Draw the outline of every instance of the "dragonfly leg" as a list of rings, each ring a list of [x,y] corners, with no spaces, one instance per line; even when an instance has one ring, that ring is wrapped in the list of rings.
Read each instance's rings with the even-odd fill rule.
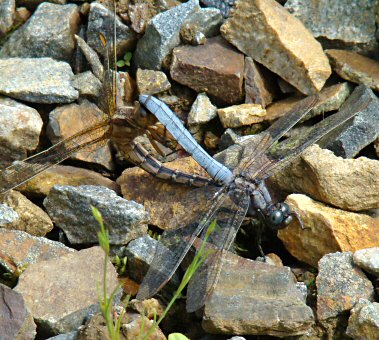
[[[262,212],[259,208],[257,211],[259,222],[259,223],[257,231],[257,244],[258,250],[260,254],[264,261],[265,263],[266,261],[266,257],[264,253],[261,245],[262,241],[262,238],[263,230],[265,226],[265,220]]]
[[[296,218],[298,221],[300,225],[302,230],[311,229],[310,227],[305,227],[300,215],[295,211],[291,211],[290,215],[296,217]]]

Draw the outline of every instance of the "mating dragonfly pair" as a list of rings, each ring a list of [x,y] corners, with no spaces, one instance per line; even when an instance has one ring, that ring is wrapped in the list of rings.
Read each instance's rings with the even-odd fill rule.
[[[116,71],[115,32],[116,14],[109,26],[113,28],[113,34],[107,41],[103,35],[100,36],[106,51],[104,59],[104,69],[100,72],[102,80],[102,91],[99,105],[104,114],[103,118],[97,123],[53,146],[49,149],[20,162],[16,162],[11,166],[0,173],[0,193],[17,186],[86,147],[98,144],[109,138],[127,158],[159,178],[170,179],[176,182],[198,186],[210,184],[209,191],[217,188],[213,199],[200,222],[192,227],[185,227],[164,232],[160,240],[162,244],[157,249],[149,270],[141,285],[137,298],[143,299],[154,295],[168,282],[192,246],[199,239],[203,239],[212,225],[212,221],[217,220],[218,227],[208,240],[212,251],[192,279],[188,290],[187,311],[194,311],[200,308],[210,296],[220,274],[223,257],[230,247],[246,215],[258,217],[265,224],[275,229],[283,228],[290,223],[295,213],[284,203],[274,204],[266,187],[265,180],[300,154],[309,146],[316,142],[322,137],[351,118],[358,112],[367,106],[368,102],[361,102],[358,110],[352,111],[346,108],[322,121],[292,149],[279,154],[270,152],[276,143],[317,104],[318,98],[314,96],[306,98],[293,109],[245,146],[242,159],[237,167],[232,171],[209,156],[197,143],[175,115],[164,103],[149,95],[140,95],[139,101],[147,110],[147,112],[138,106],[123,106],[120,97],[120,82]],[[159,142],[165,141],[166,134],[158,134],[154,126],[157,120],[161,122],[174,139],[207,171],[213,180],[214,187],[208,179],[167,169],[138,144],[133,141],[136,136],[148,132]]]

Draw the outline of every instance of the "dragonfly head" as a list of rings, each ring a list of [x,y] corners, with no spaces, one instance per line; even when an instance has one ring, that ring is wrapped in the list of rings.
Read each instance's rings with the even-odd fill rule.
[[[293,218],[290,207],[285,203],[278,203],[277,205],[273,206],[273,207],[269,214],[267,218],[269,226],[273,229],[276,230],[282,229],[286,227],[292,222]]]

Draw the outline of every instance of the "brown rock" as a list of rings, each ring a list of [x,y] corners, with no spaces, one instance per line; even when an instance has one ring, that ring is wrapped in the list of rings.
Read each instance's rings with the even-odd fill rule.
[[[53,229],[53,224],[49,216],[39,207],[33,203],[20,193],[20,192],[12,190],[1,196],[0,197],[0,202],[10,207],[18,214],[19,218],[15,222],[6,225],[7,229],[24,231],[31,235],[36,236],[44,236]]]
[[[147,25],[151,18],[157,14],[156,11],[151,3],[138,3],[134,4],[128,4],[128,15],[131,22],[131,26],[133,30],[137,33],[143,34],[145,32]]]
[[[161,71],[147,70],[138,69],[136,76],[137,87],[140,94],[148,94],[153,95],[168,90],[171,86],[167,78],[166,74]]]
[[[57,165],[53,167],[38,175],[38,176],[23,184],[18,189],[23,193],[34,196],[46,196],[52,187],[57,184],[62,185],[69,185],[73,186],[86,185],[95,185],[104,186],[118,193],[120,189],[116,183],[94,171],[86,169],[69,166]]]
[[[241,101],[243,97],[242,85],[243,81],[244,59],[244,55],[237,51],[221,37],[209,38],[204,45],[196,46],[184,46],[175,48],[173,52],[173,60],[170,72],[173,79],[180,83],[188,86],[198,92],[205,92],[211,97],[221,103],[232,104]]]
[[[370,87],[375,91],[379,91],[379,62],[375,60],[362,56],[357,53],[343,50],[330,49],[325,51],[330,61],[332,67],[335,72],[344,79],[359,84],[364,84]]]
[[[216,149],[219,143],[220,139],[220,138],[210,131],[206,131],[204,138],[204,143],[207,148],[212,149]]]
[[[130,75],[128,72],[119,72],[120,80],[124,85],[124,95],[123,99],[125,103],[133,103],[134,95],[135,95],[136,85],[134,80]]]
[[[261,122],[263,121],[266,114],[266,110],[262,108],[261,104],[241,104],[219,109],[217,110],[219,117],[224,128],[236,128]]]
[[[321,46],[303,24],[274,0],[241,0],[236,3],[232,16],[221,26],[221,33],[227,40],[247,55],[265,66],[305,94],[311,94],[320,91],[331,73],[330,66]]]
[[[341,251],[354,251],[375,246],[379,244],[379,220],[364,214],[359,214],[345,211],[327,206],[304,195],[294,194],[287,197],[286,202],[290,205],[292,209],[298,213],[306,229],[302,230],[298,221],[291,223],[288,228],[285,228],[279,231],[278,235],[289,252],[298,259],[311,265],[316,266],[321,257],[326,254]]]

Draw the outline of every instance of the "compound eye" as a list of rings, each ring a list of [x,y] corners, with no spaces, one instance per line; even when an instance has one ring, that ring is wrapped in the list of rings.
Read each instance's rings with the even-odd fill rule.
[[[288,204],[284,203],[281,203],[281,205],[280,209],[284,215],[286,215],[290,214],[291,210]]]
[[[271,225],[276,226],[280,225],[283,221],[283,214],[281,210],[275,210],[270,214],[269,218]]]
[[[291,215],[289,215],[284,221],[285,226],[288,226],[293,220],[293,216]]]

